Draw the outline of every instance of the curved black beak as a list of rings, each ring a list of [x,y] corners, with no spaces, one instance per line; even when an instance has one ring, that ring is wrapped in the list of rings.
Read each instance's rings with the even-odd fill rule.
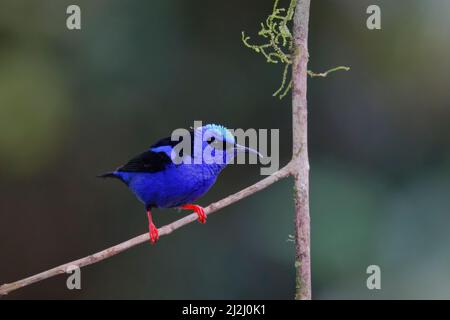
[[[236,151],[240,152],[256,154],[260,159],[264,158],[261,153],[258,152],[258,151],[248,147],[240,145],[236,143],[235,143],[234,147]]]

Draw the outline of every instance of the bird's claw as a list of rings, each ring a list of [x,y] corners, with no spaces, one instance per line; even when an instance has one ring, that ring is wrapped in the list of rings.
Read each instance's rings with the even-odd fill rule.
[[[206,223],[206,214],[204,213],[204,209],[202,207],[198,207],[198,210],[193,210],[197,213],[198,217],[198,221],[203,224]]]
[[[188,205],[184,205],[180,208],[184,209],[193,210],[198,216],[198,221],[203,224],[206,223],[206,215],[203,208],[201,206],[190,204],[186,204]]]
[[[154,224],[152,223],[150,223],[149,228],[149,232],[150,240],[151,244],[155,244],[158,239],[159,239],[159,235],[158,230]]]
[[[151,244],[155,244],[158,239],[159,239],[159,235],[158,230],[154,224],[152,220],[152,216],[150,210],[149,211],[148,209],[147,214],[149,225],[149,236]]]

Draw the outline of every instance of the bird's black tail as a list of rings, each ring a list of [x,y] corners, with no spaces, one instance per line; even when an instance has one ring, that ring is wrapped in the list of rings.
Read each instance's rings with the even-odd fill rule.
[[[119,178],[113,173],[115,172],[106,172],[108,173],[101,174],[96,176],[96,177],[101,178]]]
[[[118,175],[114,172],[109,172],[102,174],[96,176],[99,178],[113,178],[117,179],[122,182],[126,185],[128,186],[128,183],[119,175]]]

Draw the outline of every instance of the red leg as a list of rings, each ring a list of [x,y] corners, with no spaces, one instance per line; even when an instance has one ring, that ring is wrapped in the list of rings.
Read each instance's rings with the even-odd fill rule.
[[[193,210],[197,213],[199,222],[204,224],[206,221],[206,214],[204,213],[204,209],[200,206],[192,204],[188,204],[181,206],[182,209]]]
[[[150,240],[151,244],[153,244],[157,241],[159,237],[158,230],[154,224],[153,225],[152,216],[150,210],[147,210],[147,213],[149,225],[149,232]]]

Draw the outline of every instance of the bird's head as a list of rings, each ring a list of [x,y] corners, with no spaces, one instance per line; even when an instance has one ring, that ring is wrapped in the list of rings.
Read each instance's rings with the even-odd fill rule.
[[[201,156],[204,163],[218,166],[222,168],[229,164],[232,159],[238,155],[236,154],[240,152],[249,153],[253,153],[262,156],[259,152],[253,149],[237,144],[234,136],[228,129],[223,126],[214,124],[209,124],[195,129],[194,143],[200,145],[201,141],[201,149],[197,147],[197,150],[201,150],[202,154],[196,154],[195,157]]]

